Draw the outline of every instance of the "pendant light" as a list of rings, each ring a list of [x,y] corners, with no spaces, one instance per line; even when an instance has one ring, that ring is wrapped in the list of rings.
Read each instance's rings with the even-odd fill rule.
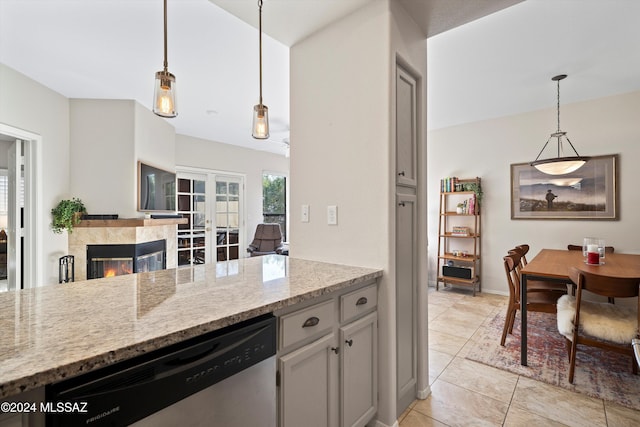
[[[253,107],[253,117],[252,136],[257,139],[269,139],[268,107],[262,104],[262,8],[263,2],[262,0],[258,0],[259,12],[259,86],[260,88],[259,103]]]
[[[153,112],[157,115],[168,118],[172,118],[177,116],[175,76],[168,71],[167,50],[167,0],[164,0],[164,57],[163,70],[156,73],[155,78],[154,100],[153,107]]]
[[[544,173],[552,175],[560,175],[567,174],[576,170],[583,166],[589,159],[589,157],[580,156],[567,136],[566,133],[560,130],[560,100],[559,85],[561,80],[565,79],[567,75],[562,74],[553,77],[552,80],[557,82],[557,131],[551,134],[551,135],[536,158],[530,165]],[[539,160],[540,156],[552,138],[557,138],[557,157]],[[563,145],[562,137],[565,137],[576,156],[570,156],[560,157]]]

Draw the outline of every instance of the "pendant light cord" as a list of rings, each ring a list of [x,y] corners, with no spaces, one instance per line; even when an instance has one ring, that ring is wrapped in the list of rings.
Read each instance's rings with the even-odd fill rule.
[[[557,132],[561,132],[560,127],[560,80],[557,80]]]
[[[167,0],[164,0],[164,62],[163,64],[165,73],[166,72],[168,72],[167,48]]]
[[[258,0],[259,12],[259,104],[262,105],[262,10],[263,0]]]

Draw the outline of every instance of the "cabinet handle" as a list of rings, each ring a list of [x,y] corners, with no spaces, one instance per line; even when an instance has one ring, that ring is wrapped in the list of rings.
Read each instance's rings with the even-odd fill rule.
[[[400,176],[405,176],[405,172],[403,171],[402,171],[397,174]]]
[[[399,202],[398,204],[399,206],[404,207],[405,206],[405,202]]]
[[[339,352],[339,347],[331,347],[331,350],[336,354],[340,353]]]
[[[345,343],[349,345],[350,348],[353,344],[353,340],[351,338],[350,340],[346,340]]]
[[[302,326],[303,328],[316,326],[319,322],[319,318],[314,316],[307,319]]]
[[[361,297],[357,300],[356,305],[357,306],[363,305],[367,304],[368,301],[366,297]]]

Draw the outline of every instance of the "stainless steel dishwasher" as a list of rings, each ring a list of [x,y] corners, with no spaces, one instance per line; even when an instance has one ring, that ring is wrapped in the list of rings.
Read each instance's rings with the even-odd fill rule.
[[[276,343],[276,320],[272,315],[265,315],[118,364],[47,386],[46,402],[62,402],[72,408],[75,402],[86,408],[86,413],[49,413],[46,418],[46,426],[168,426],[216,426],[235,427],[276,425],[276,365],[275,361]]]

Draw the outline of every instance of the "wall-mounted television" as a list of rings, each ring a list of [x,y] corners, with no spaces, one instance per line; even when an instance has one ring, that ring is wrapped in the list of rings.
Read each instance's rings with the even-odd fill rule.
[[[149,212],[164,212],[171,211],[175,212],[176,208],[176,173],[161,169],[142,162],[138,160],[138,211]]]

